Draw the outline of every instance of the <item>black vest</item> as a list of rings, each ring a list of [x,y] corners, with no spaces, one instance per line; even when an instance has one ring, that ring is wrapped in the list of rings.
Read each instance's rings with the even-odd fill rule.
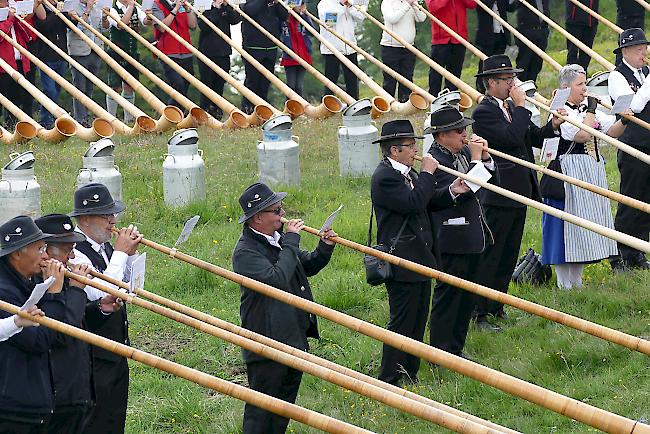
[[[120,310],[110,315],[106,315],[100,314],[91,316],[87,314],[87,321],[88,331],[123,344],[129,345],[127,312],[125,303]],[[88,241],[84,241],[76,244],[76,249],[87,256],[96,270],[103,273],[107,267],[102,255],[94,250]],[[111,361],[117,361],[121,359],[119,355],[105,350],[98,347],[92,346],[93,356],[100,359]],[[107,256],[110,260],[114,249],[106,242],[105,247]]]
[[[650,132],[643,127],[631,122],[629,122],[623,134],[617,139],[635,148],[643,150],[646,152],[650,149]],[[622,62],[614,69],[623,75],[633,92],[637,92],[641,86],[641,84],[634,75],[634,71]],[[647,104],[640,113],[635,114],[636,117],[647,122],[650,122],[650,104]],[[644,69],[644,73],[649,80],[647,72],[649,72],[645,66]]]

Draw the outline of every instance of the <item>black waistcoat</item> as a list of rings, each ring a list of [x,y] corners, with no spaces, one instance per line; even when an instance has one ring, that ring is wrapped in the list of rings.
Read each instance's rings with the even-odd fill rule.
[[[97,309],[87,309],[86,316],[88,331],[126,345],[130,345],[128,334],[128,325],[126,305],[124,304],[120,310],[110,315],[105,315]],[[96,270],[100,272],[104,272],[107,266],[101,254],[95,251],[92,247],[89,242],[85,241],[76,244],[76,249],[87,256]],[[121,359],[121,356],[103,349],[93,346],[93,357],[110,361],[117,361]],[[110,261],[113,251],[112,246],[106,242],[106,254]]]
[[[635,148],[647,151],[650,147],[650,132],[643,127],[631,122],[627,126],[624,132],[618,139],[623,142]],[[634,73],[628,66],[622,62],[614,69],[621,73],[627,81],[631,89],[635,92],[637,92],[641,86],[641,83],[635,78]],[[636,117],[645,121],[650,122],[650,104],[647,104],[641,112],[635,114]]]

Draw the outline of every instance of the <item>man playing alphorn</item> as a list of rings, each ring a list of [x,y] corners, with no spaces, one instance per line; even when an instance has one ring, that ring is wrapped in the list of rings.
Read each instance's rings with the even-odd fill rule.
[[[288,221],[283,232],[281,220],[285,214],[282,203],[287,193],[274,193],[266,184],[256,183],[247,188],[238,200],[245,214],[238,221],[244,224],[243,232],[233,252],[233,268],[235,272],[311,301],[313,297],[307,277],[315,275],[329,263],[335,244],[327,238],[337,235],[330,228],[325,232],[316,249],[312,253],[299,249],[300,231],[304,226],[304,221],[296,219]],[[241,314],[242,327],[305,351],[309,349],[307,337],[319,338],[315,316],[241,285]],[[302,376],[302,372],[243,349],[243,357],[247,367],[248,381],[251,389],[293,403],[296,399]],[[246,403],[242,430],[246,434],[283,434],[290,420]]]

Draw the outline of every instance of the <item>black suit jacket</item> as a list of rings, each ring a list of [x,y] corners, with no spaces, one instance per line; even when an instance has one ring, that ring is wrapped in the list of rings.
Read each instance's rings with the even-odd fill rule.
[[[297,296],[313,301],[313,296],[307,277],[317,274],[330,260],[334,247],[321,241],[312,253],[299,249],[300,234],[291,233],[283,234],[280,241],[281,249],[271,245],[265,238],[251,230],[248,225],[244,225],[243,232],[234,250],[232,258],[234,271],[247,277],[267,284]],[[307,337],[318,338],[317,319],[314,315],[248,288],[240,285],[241,295],[240,312],[242,327],[302,350],[308,350]],[[249,363],[267,359],[257,354],[243,349],[244,362]]]
[[[457,197],[453,207],[432,213],[432,219],[436,243],[441,254],[475,254],[483,252],[486,246],[494,242],[492,234],[485,220],[478,196],[470,191]],[[443,151],[436,146],[432,146],[428,152],[444,167],[454,168],[454,157],[449,153]],[[434,177],[438,185],[448,187],[457,177],[440,170],[435,170]],[[459,225],[449,225],[447,220],[465,217],[467,224]],[[471,161],[471,153],[466,145],[462,151],[468,162]],[[491,183],[498,183],[498,168],[492,172]],[[470,171],[477,163],[469,163]]]
[[[555,135],[550,119],[547,124],[540,128],[531,121],[531,112],[523,107],[516,107],[510,100],[508,103],[513,122],[507,120],[497,100],[490,96],[486,96],[475,109],[472,116],[475,121],[473,128],[474,132],[488,141],[489,147],[530,162],[534,162],[533,147],[541,148],[544,138],[551,138]],[[532,170],[504,159],[495,156],[494,159],[498,167],[501,187],[530,198],[541,201],[536,173]],[[525,207],[525,205],[507,198],[497,193],[483,190],[482,197],[484,205],[507,207]]]
[[[479,47],[484,47],[489,48],[493,46],[494,42],[494,18],[480,7],[476,7],[477,19],[477,28],[475,40],[475,44]],[[496,2],[499,11],[499,15],[505,20],[507,20],[508,4],[508,0],[487,0],[482,2],[491,9]],[[508,44],[510,41],[510,34],[504,27],[504,31],[508,40]]]
[[[536,0],[517,0],[511,6],[510,10],[515,9],[516,13],[517,29],[523,32],[530,29],[542,27],[546,28],[549,25],[545,22],[527,7],[521,4],[521,1],[525,1],[534,8],[537,9],[537,5]],[[542,0],[542,5],[543,9],[541,12],[548,17],[550,17],[550,6],[549,4],[550,0]]]
[[[393,251],[393,255],[430,267],[436,267],[437,263],[433,234],[429,213],[435,211],[453,206],[454,202],[446,185],[442,187],[438,185],[433,175],[425,172],[419,174],[411,168],[410,175],[413,179],[414,189],[410,188],[406,179],[402,174],[393,168],[388,160],[384,159],[377,167],[372,177],[371,184],[371,196],[377,222],[377,242],[386,246],[390,246],[400,229],[405,218],[409,217],[408,222]],[[394,281],[417,282],[431,280],[426,277],[400,267],[394,267]]]

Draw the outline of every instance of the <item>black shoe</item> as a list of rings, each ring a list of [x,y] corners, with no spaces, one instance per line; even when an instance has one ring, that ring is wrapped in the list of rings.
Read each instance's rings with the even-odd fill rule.
[[[481,331],[500,332],[501,328],[490,323],[486,320],[484,319],[482,320],[477,320],[476,323],[476,328]]]
[[[643,253],[639,252],[639,253],[632,257],[625,259],[625,266],[630,269],[637,269],[646,270],[650,269],[650,264]]]
[[[494,316],[499,319],[502,320],[506,321],[509,319],[509,315],[503,310],[499,310]]]
[[[628,271],[623,260],[620,255],[616,255],[614,256],[610,256],[609,259],[610,265],[612,269],[613,272],[618,274],[627,272]]]

